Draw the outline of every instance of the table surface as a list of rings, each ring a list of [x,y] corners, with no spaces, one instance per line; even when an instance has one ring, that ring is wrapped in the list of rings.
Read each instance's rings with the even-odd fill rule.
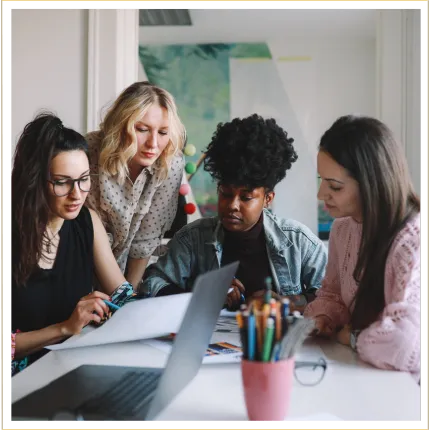
[[[287,420],[302,419],[313,416],[331,416],[344,420],[404,420],[411,421],[420,419],[420,388],[410,375],[406,373],[376,369],[360,360],[350,348],[325,340],[313,340],[307,343],[307,351],[318,355],[322,350],[328,363],[326,374],[319,386],[305,387],[294,381]],[[226,420],[247,420],[242,388],[240,366],[239,362],[229,364],[203,364],[197,375],[190,383],[159,416],[158,420],[199,420],[203,421]],[[56,351],[51,352],[14,377],[12,381],[12,402],[40,388],[69,371],[83,364],[96,364],[153,367],[164,367],[167,359],[166,353],[148,345],[143,341],[121,343]]]

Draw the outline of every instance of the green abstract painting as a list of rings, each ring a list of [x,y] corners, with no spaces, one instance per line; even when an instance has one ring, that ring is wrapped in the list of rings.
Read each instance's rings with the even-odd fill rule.
[[[149,81],[169,91],[175,98],[181,119],[187,130],[188,142],[194,145],[197,150],[195,156],[187,157],[186,161],[197,162],[211,140],[213,134],[219,123],[227,122],[231,119],[230,112],[231,95],[230,88],[230,59],[272,59],[271,53],[266,43],[239,43],[233,44],[154,45],[146,46],[139,46],[139,58],[147,77]],[[201,164],[200,167],[190,180],[191,187],[202,216],[212,216],[217,214],[217,200],[216,185]],[[315,202],[318,206],[318,225],[320,238],[327,239],[333,220],[324,209],[322,204]]]
[[[139,46],[139,58],[149,81],[169,91],[175,98],[181,119],[187,129],[188,141],[196,147],[196,154],[192,157],[187,157],[187,161],[197,162],[210,141],[215,130],[220,122],[228,122],[230,118],[230,90],[229,59],[234,58],[272,58],[269,49],[265,43],[255,44],[209,44],[187,45]],[[216,214],[216,206],[217,200],[216,185],[201,165],[190,181],[196,201],[203,216],[211,216]]]

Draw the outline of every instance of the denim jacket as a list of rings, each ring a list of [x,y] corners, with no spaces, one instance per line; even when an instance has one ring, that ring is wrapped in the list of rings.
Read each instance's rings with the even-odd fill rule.
[[[264,209],[263,222],[269,261],[276,291],[283,296],[302,294],[321,287],[321,282],[324,276],[327,260],[327,250],[323,243],[305,226],[297,221],[278,218],[268,210]],[[167,253],[159,258],[157,262],[147,267],[139,293],[148,296],[155,296],[163,288],[168,285],[174,284],[190,292],[197,276],[220,267],[222,257],[224,233],[218,217],[200,219],[185,226],[169,241]]]

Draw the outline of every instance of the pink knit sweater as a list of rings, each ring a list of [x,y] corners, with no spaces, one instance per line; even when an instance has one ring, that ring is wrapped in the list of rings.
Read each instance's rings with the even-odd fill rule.
[[[413,373],[415,377],[419,377],[420,367],[420,216],[417,215],[407,223],[394,240],[387,259],[385,269],[385,307],[378,320],[360,333],[357,339],[357,351],[362,359],[379,368],[406,371]],[[323,315],[329,316],[337,327],[350,323],[349,309],[357,289],[353,274],[357,261],[362,225],[348,217],[335,220],[330,234],[328,263],[324,280],[315,300],[306,307],[304,314],[308,317]]]

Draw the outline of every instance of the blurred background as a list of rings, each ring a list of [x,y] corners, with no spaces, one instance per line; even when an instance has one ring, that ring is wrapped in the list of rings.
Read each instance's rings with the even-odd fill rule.
[[[317,202],[316,152],[320,136],[339,116],[352,113],[374,116],[387,123],[404,146],[415,188],[420,191],[420,10],[311,10],[246,10],[173,10],[12,10],[12,133],[15,143],[23,127],[42,108],[53,110],[70,126],[83,133],[97,129],[106,109],[123,89],[136,80],[148,80],[166,89],[174,95],[188,134],[188,140],[198,151],[186,161],[198,162],[218,123],[256,113],[264,117],[273,117],[294,139],[299,159],[277,187],[273,210],[279,216],[295,219],[307,225],[323,239],[327,239],[332,221]],[[216,187],[201,166],[190,180],[192,198],[200,209],[195,216],[210,216],[216,213]]]

